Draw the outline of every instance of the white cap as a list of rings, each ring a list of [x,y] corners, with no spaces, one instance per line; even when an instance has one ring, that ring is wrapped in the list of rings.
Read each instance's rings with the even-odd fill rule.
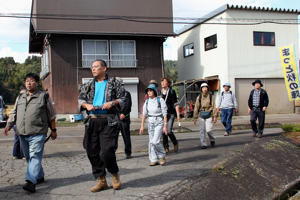
[[[206,83],[202,83],[200,88],[204,87],[208,87],[209,88],[208,84]]]
[[[224,84],[223,87],[226,86],[231,87],[231,84],[227,82],[227,83]]]

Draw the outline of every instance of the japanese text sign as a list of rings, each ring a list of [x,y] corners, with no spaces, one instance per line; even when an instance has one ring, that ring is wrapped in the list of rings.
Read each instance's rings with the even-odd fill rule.
[[[290,102],[291,101],[295,100],[300,99],[300,94],[299,81],[295,59],[293,44],[289,46],[279,48],[280,52],[282,67],[286,85],[287,90],[288,92]]]

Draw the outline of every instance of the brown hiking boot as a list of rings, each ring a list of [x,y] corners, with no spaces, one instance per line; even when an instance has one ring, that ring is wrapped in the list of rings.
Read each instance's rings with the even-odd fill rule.
[[[105,178],[105,176],[100,176],[102,177],[98,177],[98,182],[92,189],[91,187],[91,192],[98,192],[100,191],[108,188],[107,182]]]
[[[262,134],[258,133],[258,138],[262,138]]]
[[[115,190],[119,189],[121,184],[120,180],[119,175],[118,173],[111,173],[112,179],[113,187]]]
[[[174,152],[177,153],[179,148],[178,144],[174,145]]]
[[[169,153],[169,149],[168,148],[164,148],[165,151],[168,156]]]
[[[253,132],[252,137],[256,137],[256,134],[258,133]]]

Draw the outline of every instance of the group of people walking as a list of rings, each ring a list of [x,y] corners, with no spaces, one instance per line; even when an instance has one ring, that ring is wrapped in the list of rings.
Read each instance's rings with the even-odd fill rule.
[[[113,187],[116,190],[122,187],[115,153],[118,147],[118,136],[120,130],[124,139],[126,160],[132,158],[130,131],[130,125],[131,97],[129,92],[124,89],[122,79],[108,76],[107,67],[105,60],[95,60],[92,65],[91,70],[94,78],[82,86],[78,99],[78,108],[80,112],[85,112],[85,132],[83,140],[83,146],[92,167],[92,173],[98,183],[91,188],[91,192],[97,192],[108,188],[106,177],[107,170],[111,175]],[[50,127],[52,140],[56,139],[57,133],[55,122],[56,115],[49,95],[37,89],[39,82],[39,76],[33,73],[28,73],[24,79],[26,91],[18,96],[15,104],[3,133],[7,135],[9,130],[16,124],[16,133],[18,134],[25,158],[28,164],[25,180],[26,182],[23,189],[29,192],[35,192],[36,185],[44,182],[44,172],[42,166],[43,150],[48,129]],[[174,152],[178,152],[179,145],[175,135],[172,131],[175,118],[180,122],[179,104],[176,93],[172,88],[170,79],[163,77],[161,81],[161,90],[158,90],[158,85],[155,80],[151,80],[149,85],[145,90],[145,101],[142,110],[142,120],[140,134],[144,132],[146,117],[148,126],[149,142],[149,154],[150,166],[166,164],[166,156],[170,151],[168,139],[173,143]],[[194,111],[194,124],[199,120],[200,140],[203,149],[207,148],[206,134],[207,132],[212,148],[216,144],[213,132],[213,125],[217,120],[217,115],[221,106],[222,108],[221,121],[226,129],[225,136],[230,135],[232,130],[231,122],[234,107],[238,113],[237,101],[228,83],[224,84],[224,89],[219,98],[216,107],[214,96],[209,93],[209,87],[208,83],[201,83],[201,92],[196,99]],[[268,96],[265,90],[261,89],[263,85],[259,79],[252,83],[256,87],[251,93],[248,102],[254,136],[262,137],[264,125],[265,110],[268,105]],[[256,121],[259,117],[259,130],[257,130]],[[159,142],[163,138],[162,144]]]

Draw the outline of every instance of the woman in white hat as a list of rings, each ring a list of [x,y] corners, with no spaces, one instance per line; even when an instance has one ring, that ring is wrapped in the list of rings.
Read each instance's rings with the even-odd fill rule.
[[[199,96],[197,98],[195,103],[194,114],[194,124],[196,125],[198,118],[199,118],[200,139],[201,145],[202,145],[202,149],[206,149],[207,147],[207,143],[206,139],[205,132],[208,134],[210,141],[211,147],[215,147],[215,137],[213,133],[213,123],[216,123],[217,119],[217,115],[214,97],[210,94],[208,93],[209,89],[209,87],[207,83],[202,83],[201,86],[201,92]]]

